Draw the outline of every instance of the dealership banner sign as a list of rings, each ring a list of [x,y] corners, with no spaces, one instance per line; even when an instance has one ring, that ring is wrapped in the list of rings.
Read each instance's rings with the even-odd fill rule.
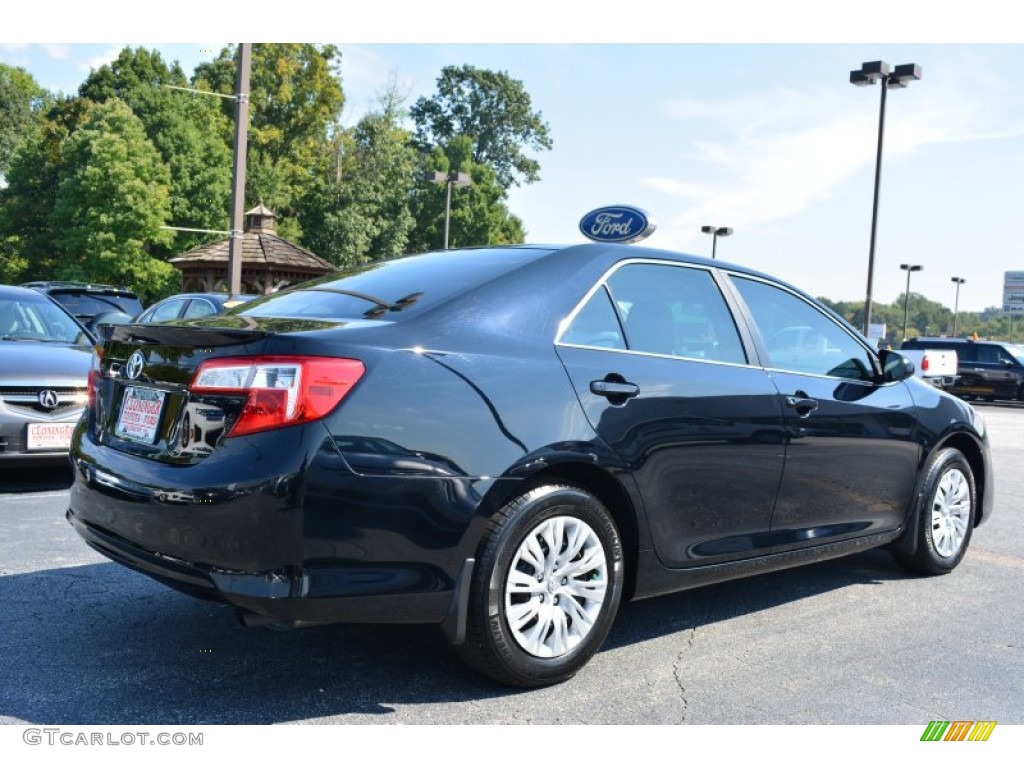
[[[1024,272],[1020,271],[1006,271],[1004,275],[1003,304],[1003,311],[1008,314],[1015,315],[1024,315]]]

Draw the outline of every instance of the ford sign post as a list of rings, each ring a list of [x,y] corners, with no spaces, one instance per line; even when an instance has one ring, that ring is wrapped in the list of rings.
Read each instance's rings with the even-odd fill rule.
[[[615,243],[635,243],[649,236],[657,228],[654,220],[643,210],[631,206],[614,205],[596,209],[586,214],[580,221],[580,231],[585,237],[596,242]]]

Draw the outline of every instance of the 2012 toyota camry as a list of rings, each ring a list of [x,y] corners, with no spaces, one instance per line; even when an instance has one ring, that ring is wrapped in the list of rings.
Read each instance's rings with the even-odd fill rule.
[[[566,247],[499,247],[431,253],[365,266],[270,296],[220,317],[116,328],[90,373],[90,405],[72,440],[75,479],[67,518],[88,543],[107,556],[187,593],[232,604],[246,623],[414,622],[439,624],[472,667],[518,687],[550,684],[572,676],[600,648],[621,602],[886,546],[903,566],[927,574],[947,574],[964,558],[974,528],[992,514],[993,482],[984,424],[972,408],[911,376],[913,365],[893,351],[876,352],[847,324],[791,285],[737,266],[636,246],[590,243]]]

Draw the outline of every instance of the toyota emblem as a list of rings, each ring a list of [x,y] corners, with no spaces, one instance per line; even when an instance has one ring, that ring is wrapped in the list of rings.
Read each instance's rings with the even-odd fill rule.
[[[145,359],[140,351],[135,351],[129,358],[125,367],[125,374],[128,379],[135,380],[141,375],[145,363]]]
[[[47,410],[53,410],[58,407],[59,400],[58,395],[54,390],[46,389],[39,392],[37,397],[40,405]]]

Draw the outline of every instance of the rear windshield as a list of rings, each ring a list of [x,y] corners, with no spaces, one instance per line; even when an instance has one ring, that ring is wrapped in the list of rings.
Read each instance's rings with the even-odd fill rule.
[[[293,289],[263,298],[232,311],[227,314],[260,317],[299,317],[338,319],[380,319],[395,320],[419,314],[451,298],[483,284],[551,252],[550,249],[526,248],[490,248],[431,253],[367,265],[306,283]]]
[[[50,295],[76,316],[82,318],[90,318],[112,312],[120,312],[133,317],[142,311],[142,306],[138,299],[130,297],[98,293],[69,293],[53,291]]]

